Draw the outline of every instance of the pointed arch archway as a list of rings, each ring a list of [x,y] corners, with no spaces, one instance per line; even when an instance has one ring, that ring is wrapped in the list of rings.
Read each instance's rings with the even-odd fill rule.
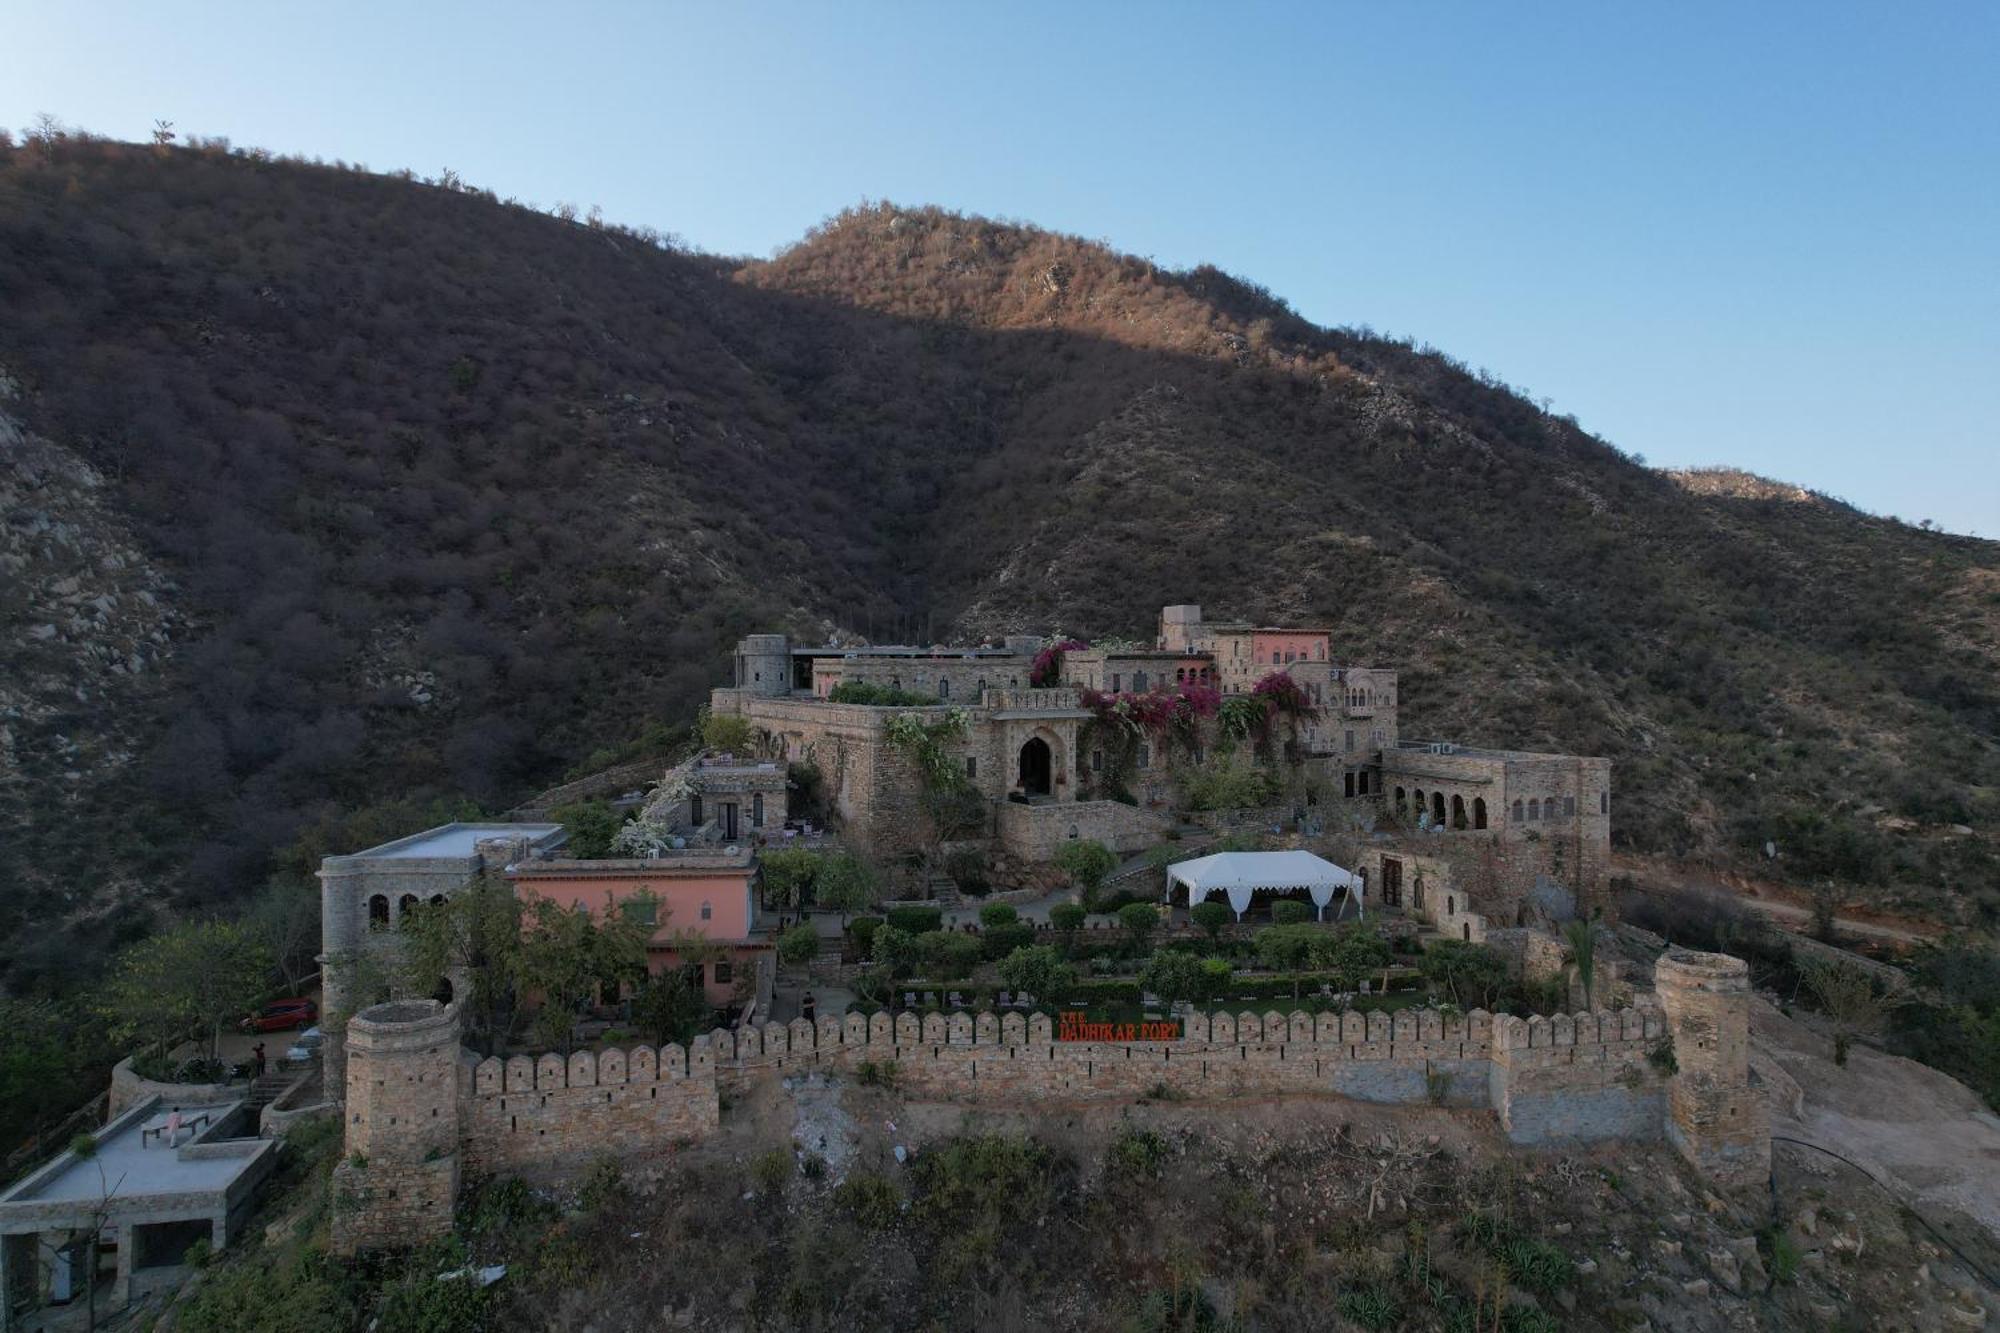
[[[1046,796],[1052,793],[1053,761],[1051,747],[1041,736],[1032,736],[1022,746],[1019,752],[1018,771],[1018,785],[1027,796]]]

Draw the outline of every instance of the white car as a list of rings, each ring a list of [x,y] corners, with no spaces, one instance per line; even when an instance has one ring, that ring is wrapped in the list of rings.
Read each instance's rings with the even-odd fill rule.
[[[287,1061],[298,1063],[306,1062],[316,1057],[325,1039],[321,1028],[313,1026],[300,1033],[292,1046],[287,1049],[285,1057]]]

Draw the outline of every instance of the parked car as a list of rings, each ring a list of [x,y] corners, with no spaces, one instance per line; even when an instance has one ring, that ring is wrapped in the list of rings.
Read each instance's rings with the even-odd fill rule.
[[[324,1034],[319,1027],[313,1026],[300,1033],[286,1052],[285,1059],[292,1063],[303,1063],[317,1057],[324,1043]]]
[[[258,1013],[245,1018],[240,1025],[243,1032],[254,1033],[274,1032],[309,1026],[318,1020],[317,1004],[309,998],[287,998],[265,1005]]]

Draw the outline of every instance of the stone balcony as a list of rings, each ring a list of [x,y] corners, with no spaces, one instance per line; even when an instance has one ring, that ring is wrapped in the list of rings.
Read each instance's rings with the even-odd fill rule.
[[[1024,688],[989,688],[982,695],[981,706],[992,710],[995,719],[1038,717],[1083,719],[1092,715],[1082,707],[1080,689],[1072,687]]]

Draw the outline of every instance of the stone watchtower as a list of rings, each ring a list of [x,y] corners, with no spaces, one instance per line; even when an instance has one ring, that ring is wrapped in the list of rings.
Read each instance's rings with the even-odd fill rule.
[[[736,687],[750,695],[766,697],[788,697],[792,690],[792,668],[788,637],[781,634],[756,634],[747,636],[739,642],[736,658]]]
[[[380,1003],[353,1016],[346,1029],[345,1153],[334,1171],[333,1247],[337,1253],[410,1245],[450,1233],[459,1179],[459,1021],[457,1008],[429,1000]]]
[[[1749,977],[1746,962],[1732,956],[1675,949],[1662,956],[1655,967],[1655,987],[1671,1034],[1678,1071],[1669,1081],[1665,1123],[1666,1138],[1703,1174],[1723,1184],[1748,1186],[1766,1181],[1771,1167],[1768,1106],[1749,1078]]]

